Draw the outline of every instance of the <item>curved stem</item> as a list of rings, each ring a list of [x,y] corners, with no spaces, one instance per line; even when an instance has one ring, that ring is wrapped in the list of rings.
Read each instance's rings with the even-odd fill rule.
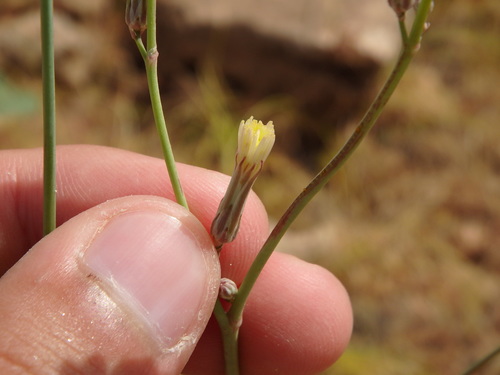
[[[396,88],[409,65],[419,45],[421,36],[425,28],[425,21],[430,10],[431,0],[422,0],[418,9],[412,29],[396,64],[386,82],[354,132],[341,149],[298,196],[293,202],[278,222],[252,264],[239,289],[238,294],[228,313],[229,322],[241,321],[244,306],[254,284],[269,258],[286,231],[306,205],[324,186],[353,153],[373,126]]]
[[[56,130],[55,107],[55,79],[54,56],[53,29],[53,0],[41,0],[41,31],[42,53],[43,106],[43,127],[44,131],[43,152],[43,179],[44,183],[43,204],[43,233],[46,235],[56,228]]]
[[[169,176],[177,202],[188,209],[188,205],[184,194],[182,188],[176,167],[173,152],[168,134],[162,106],[158,80],[157,68],[158,56],[156,41],[156,0],[148,0],[147,7],[147,50],[144,46],[142,41],[139,36],[135,40],[145,64],[149,90],[153,113],[157,130],[160,138],[162,149]]]

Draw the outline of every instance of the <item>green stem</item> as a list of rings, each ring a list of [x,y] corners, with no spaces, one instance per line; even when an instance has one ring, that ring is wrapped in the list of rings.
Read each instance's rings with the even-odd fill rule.
[[[146,49],[140,36],[136,36],[135,41],[141,55],[145,63],[147,61],[148,53]]]
[[[156,0],[148,0],[147,7],[147,50],[144,46],[140,37],[136,37],[136,43],[144,60],[146,71],[149,90],[153,113],[156,126],[159,136],[165,161],[169,176],[177,202],[187,209],[188,205],[185,196],[183,192],[178,174],[172,149],[168,134],[162,106],[157,74],[158,52],[156,42]]]
[[[43,161],[43,178],[44,184],[43,201],[43,230],[44,236],[56,228],[56,131],[55,108],[55,79],[54,56],[53,29],[53,4],[52,0],[41,0],[41,32],[42,54],[43,107],[43,123],[44,135],[43,148],[44,152]]]
[[[466,371],[461,375],[470,375],[474,374],[477,370],[479,370],[488,363],[496,356],[500,354],[500,346],[494,350],[483,358],[481,359],[472,366]]]
[[[400,18],[398,22],[401,36],[402,41],[403,45],[406,45],[408,39],[408,35],[404,18]]]
[[[418,9],[411,32],[396,64],[386,82],[354,132],[341,149],[298,196],[277,223],[273,230],[252,264],[239,289],[238,294],[228,313],[229,323],[241,320],[246,301],[262,269],[286,231],[310,200],[317,194],[353,153],[373,126],[396,88],[409,65],[419,45],[421,36],[425,27],[425,21],[430,10],[431,0],[422,0]]]
[[[221,331],[223,344],[225,364],[225,371],[226,375],[239,375],[238,352],[238,339],[239,325],[235,326],[231,325],[226,313],[224,310],[220,300],[218,299],[213,312]]]

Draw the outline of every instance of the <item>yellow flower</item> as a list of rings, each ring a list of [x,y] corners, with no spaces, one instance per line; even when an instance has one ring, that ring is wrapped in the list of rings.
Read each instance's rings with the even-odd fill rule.
[[[242,121],[239,128],[238,139],[238,148],[236,156],[236,165],[229,185],[225,195],[221,201],[215,218],[211,227],[211,234],[217,249],[220,249],[224,243],[231,242],[235,238],[238,231],[241,217],[246,199],[263,165],[271,150],[275,140],[274,126],[271,121],[266,125],[250,117],[246,122]]]
[[[260,121],[255,120],[252,116],[246,122],[241,121],[238,134],[238,147],[237,160],[241,160],[245,159],[246,163],[251,164],[259,164],[264,162],[268,156],[274,144],[275,139],[274,126],[271,120],[266,126]]]

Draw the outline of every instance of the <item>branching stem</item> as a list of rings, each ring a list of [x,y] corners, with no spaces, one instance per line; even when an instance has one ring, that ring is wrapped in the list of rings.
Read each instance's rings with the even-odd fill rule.
[[[218,298],[214,310],[214,315],[219,325],[222,336],[225,365],[225,370],[226,374],[235,375],[239,375],[238,352],[238,338],[239,326],[232,326],[225,311],[224,310],[220,300]]]
[[[354,152],[373,126],[402,78],[419,46],[421,37],[426,27],[425,22],[431,6],[431,0],[422,0],[420,4],[410,33],[403,43],[402,51],[393,69],[386,82],[361,121],[351,136],[340,150],[299,195],[293,202],[278,222],[252,264],[240,287],[236,298],[227,314],[230,327],[233,323],[241,321],[245,304],[253,286],[269,258],[286,231],[303,209],[310,201],[325,185]],[[226,371],[228,375],[234,373]],[[406,34],[402,34],[403,39]]]

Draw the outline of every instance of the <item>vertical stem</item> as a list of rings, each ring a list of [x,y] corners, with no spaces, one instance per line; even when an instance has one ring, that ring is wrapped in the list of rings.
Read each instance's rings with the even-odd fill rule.
[[[44,150],[43,174],[44,186],[43,201],[43,233],[47,234],[56,228],[56,133],[55,106],[55,79],[54,56],[53,29],[53,0],[41,0],[41,31],[42,53],[43,106]]]
[[[229,321],[226,313],[219,299],[217,299],[214,311],[214,315],[220,328],[222,336],[225,365],[225,375],[239,375],[238,352],[238,338],[239,326],[232,326]]]
[[[148,51],[152,50],[157,48],[156,35],[156,0],[148,0],[147,5],[147,11],[146,15],[147,15],[146,21],[147,25],[147,47]]]
[[[140,37],[135,40],[144,59],[153,113],[157,130],[159,134],[165,161],[169,176],[177,202],[188,209],[188,204],[182,189],[176,167],[173,152],[168,134],[162,106],[158,80],[157,68],[158,62],[158,52],[156,42],[156,0],[148,0],[147,7],[147,51],[143,46]]]

